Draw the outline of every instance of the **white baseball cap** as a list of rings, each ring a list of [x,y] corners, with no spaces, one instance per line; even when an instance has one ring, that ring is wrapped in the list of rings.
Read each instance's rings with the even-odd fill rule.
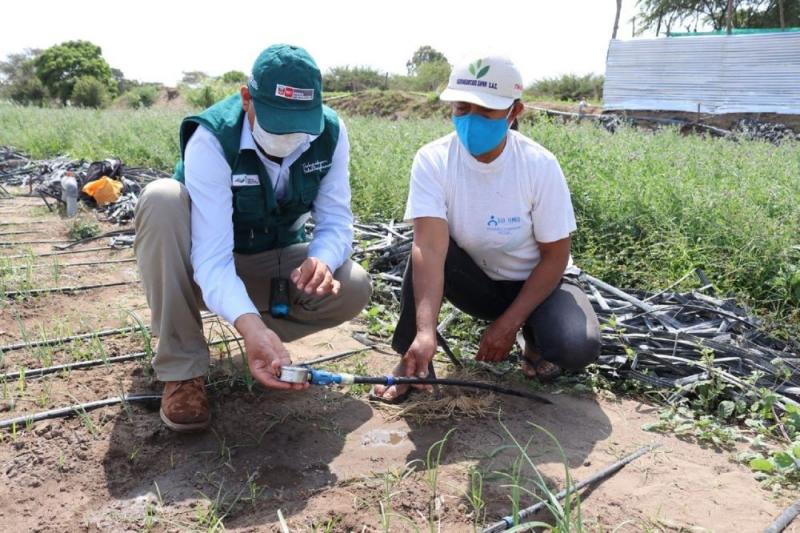
[[[522,78],[518,69],[508,57],[500,56],[489,56],[466,64],[456,65],[452,70],[447,87],[438,98],[443,101],[461,101],[471,103],[492,109],[508,109],[515,100],[521,98],[523,90]]]

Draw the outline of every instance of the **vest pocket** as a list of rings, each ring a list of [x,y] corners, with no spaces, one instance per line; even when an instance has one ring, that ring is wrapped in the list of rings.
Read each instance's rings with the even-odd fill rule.
[[[234,222],[241,222],[250,225],[264,222],[265,215],[264,198],[260,187],[251,186],[234,189]]]

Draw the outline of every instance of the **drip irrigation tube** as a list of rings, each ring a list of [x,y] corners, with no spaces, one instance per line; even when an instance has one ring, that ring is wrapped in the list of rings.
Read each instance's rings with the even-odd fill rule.
[[[38,231],[34,230],[26,230],[24,231],[18,231],[4,232],[0,233],[0,236],[23,235],[26,234],[34,234],[39,233]]]
[[[81,404],[76,404],[69,406],[50,410],[33,414],[0,421],[0,429],[8,428],[15,425],[20,426],[52,418],[58,418],[81,414],[91,410],[121,403],[128,402],[152,402],[161,399],[161,394],[143,394],[109,398]]]
[[[66,371],[89,368],[106,364],[125,362],[142,358],[146,356],[147,352],[141,351],[119,356],[70,363],[48,367],[36,368],[15,371],[0,376],[0,382],[6,382],[18,379],[24,374],[25,379],[36,378],[62,371]]]
[[[103,365],[130,361],[146,357],[148,352],[140,351],[113,357],[89,360],[45,367],[20,370],[0,375],[0,383],[18,379],[22,374],[27,379],[32,379],[64,371],[89,368]],[[240,337],[225,338],[208,343],[208,346],[214,346],[228,342],[235,342],[243,339]],[[333,354],[338,358],[344,357],[344,354]]]
[[[107,232],[94,236],[74,241],[71,241],[64,245],[53,247],[59,250],[65,250],[81,244],[83,244],[104,238],[125,235],[135,235],[135,230],[131,228],[127,229],[117,230]]]
[[[780,533],[785,530],[800,513],[800,500],[799,500],[785,510],[773,523],[764,530],[764,533]]]
[[[18,350],[20,349],[31,348],[61,344],[75,340],[80,340],[88,338],[112,336],[141,330],[139,325],[120,328],[109,329],[63,337],[33,341],[16,343],[4,346],[0,346],[0,353]],[[206,314],[201,314],[201,320],[214,318],[218,315],[211,313]],[[145,329],[150,330],[149,326],[144,326]]]
[[[30,265],[30,268],[36,269],[45,268],[58,268],[58,269],[70,267],[90,266],[94,266],[110,264],[116,264],[136,262],[136,258],[128,258],[124,259],[119,259],[103,261],[75,262],[77,263],[58,263],[56,262],[48,264],[39,263]],[[14,267],[21,269],[25,269],[29,268],[28,265],[14,265]]]
[[[21,241],[8,241],[0,242],[0,246],[9,247],[13,247],[22,245],[39,244],[50,244],[71,242],[67,240],[61,239],[59,240],[43,240]]]
[[[76,404],[69,406],[0,421],[0,429],[8,428],[15,424],[19,426],[47,419],[70,416],[98,408],[125,402],[131,402],[138,401],[143,402],[160,400],[161,394],[144,394],[110,398],[81,404]],[[67,369],[86,368],[107,363],[128,361],[146,356],[146,352],[137,352],[112,358],[80,362],[26,371],[25,377],[37,377]],[[307,363],[312,363],[340,359],[363,351],[369,348],[361,348],[336,353],[314,359]],[[223,339],[210,343],[209,346],[242,339],[239,337]],[[3,376],[13,379],[19,378],[19,371]]]
[[[305,362],[299,363],[298,366],[307,367],[323,363],[341,359],[366,351],[370,349],[370,346],[366,346],[361,348],[338,352],[330,355],[324,356]]]
[[[564,489],[555,495],[555,499],[560,500],[572,493],[580,490],[587,486],[604,480],[614,474],[628,464],[645,454],[659,447],[660,443],[655,445],[645,446],[635,452],[612,464],[588,478],[566,489]],[[506,516],[500,521],[492,524],[484,528],[482,533],[494,533],[512,528],[514,524],[514,516]],[[521,510],[517,514],[517,520],[521,522],[526,518],[534,515],[546,507],[547,502],[543,501],[529,507]]]
[[[34,268],[42,268],[46,267],[51,268],[55,265],[59,268],[73,267],[84,266],[93,266],[111,264],[115,264],[136,262],[138,260],[135,258],[127,258],[125,259],[118,259],[102,261],[87,262],[67,263],[60,264],[56,263],[48,265],[34,265]]]
[[[97,247],[80,250],[72,250],[39,254],[20,254],[6,257],[6,259],[12,259],[35,258],[55,256],[71,254],[87,253],[89,252],[109,250],[118,250],[110,246],[106,246],[104,247]]]
[[[49,224],[52,222],[48,221],[34,220],[32,221],[18,221],[4,222],[0,222],[0,226],[7,226],[28,225],[34,225]]]
[[[80,286],[64,287],[58,287],[39,289],[8,291],[2,294],[6,297],[10,298],[20,296],[33,296],[51,293],[73,293],[93,289],[113,287],[127,285],[136,284],[140,282],[136,280],[134,281],[128,281]]]
[[[287,366],[282,369],[281,381],[299,383],[308,382],[314,385],[323,385],[374,384],[387,386],[398,385],[440,385],[453,386],[491,391],[500,394],[515,396],[533,400],[545,404],[552,404],[548,399],[529,392],[508,388],[493,384],[469,380],[429,377],[431,378],[384,376],[365,376],[316,370],[304,365],[299,366]]]
[[[530,392],[507,388],[497,385],[475,381],[444,378],[393,377],[393,376],[372,377],[362,376],[354,376],[353,383],[362,384],[377,384],[389,386],[396,384],[401,385],[407,384],[412,385],[420,384],[443,385],[484,390],[501,394],[525,398],[544,404],[551,404],[550,400]]]

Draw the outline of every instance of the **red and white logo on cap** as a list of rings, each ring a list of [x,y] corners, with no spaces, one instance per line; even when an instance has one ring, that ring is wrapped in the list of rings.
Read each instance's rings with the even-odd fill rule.
[[[313,100],[314,96],[314,89],[309,89],[297,88],[280,84],[276,84],[276,90],[275,95],[282,98],[290,100],[305,101]]]

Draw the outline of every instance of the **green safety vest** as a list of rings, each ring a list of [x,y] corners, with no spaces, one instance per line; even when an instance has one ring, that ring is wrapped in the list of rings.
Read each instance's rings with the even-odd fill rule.
[[[253,254],[307,241],[303,223],[317,195],[321,181],[330,169],[339,134],[339,124],[336,112],[323,105],[324,129],[320,136],[311,143],[309,148],[289,167],[289,182],[284,200],[277,202],[270,178],[254,149],[239,149],[244,116],[241,97],[237,94],[220,101],[197,115],[189,116],[183,119],[180,130],[181,159],[177,164],[173,177],[183,183],[185,178],[183,160],[187,143],[200,124],[209,130],[219,142],[232,172],[231,176],[243,175],[258,176],[259,185],[232,185],[233,199],[234,251],[241,254]]]

